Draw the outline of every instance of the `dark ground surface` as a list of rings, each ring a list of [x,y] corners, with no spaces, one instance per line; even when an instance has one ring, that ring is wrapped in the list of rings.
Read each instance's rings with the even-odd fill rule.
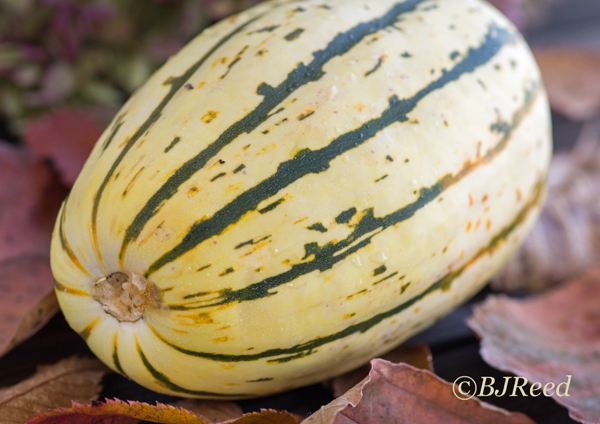
[[[413,338],[410,342],[426,343],[432,351],[434,366],[437,375],[450,382],[461,376],[469,376],[479,383],[482,376],[492,376],[499,382],[505,374],[487,365],[479,355],[479,343],[471,331],[464,323],[474,305],[480,302],[493,291],[486,287],[468,303],[455,311],[429,329]],[[34,372],[37,364],[49,364],[73,354],[92,355],[81,338],[69,329],[62,315],[58,315],[40,332],[4,357],[0,359],[0,386],[8,386],[16,383]],[[529,31],[526,36],[533,46],[548,45],[576,45],[600,49],[600,1],[596,0],[558,0],[549,19],[544,25]],[[239,402],[245,411],[252,411],[267,408],[283,409],[303,414],[311,413],[332,399],[332,395],[318,384],[275,396]],[[521,411],[540,424],[558,424],[575,423],[569,417],[566,409],[556,404],[552,399],[541,396],[536,398],[519,396],[513,397],[506,395],[502,397],[486,397],[485,401],[512,411]],[[105,377],[103,396],[154,403],[155,401],[168,402],[177,399],[151,392],[113,373]],[[555,146],[556,150],[568,149],[574,142],[582,126],[578,124],[556,114],[553,118]],[[0,139],[14,138],[7,134],[4,125],[0,121]]]

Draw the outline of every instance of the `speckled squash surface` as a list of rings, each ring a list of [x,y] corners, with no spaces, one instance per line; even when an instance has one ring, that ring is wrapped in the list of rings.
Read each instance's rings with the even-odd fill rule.
[[[97,143],[59,215],[53,237],[51,257],[58,299],[68,322],[110,368],[155,391],[190,397],[237,398],[259,396],[316,382],[347,371],[388,350],[430,324],[478,291],[518,247],[540,211],[551,150],[549,112],[538,69],[520,34],[494,9],[479,0],[309,0],[267,2],[208,28],[163,66],[132,96]],[[99,282],[129,277],[142,282],[139,315],[126,322],[109,313],[97,293]]]

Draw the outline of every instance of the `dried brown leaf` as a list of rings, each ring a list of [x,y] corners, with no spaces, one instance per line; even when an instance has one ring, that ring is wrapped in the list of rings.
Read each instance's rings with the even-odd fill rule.
[[[39,414],[34,418],[27,422],[27,424],[62,424],[73,423],[90,424],[95,423],[134,424],[142,420],[167,424],[208,424],[192,412],[160,403],[155,405],[134,401],[124,401],[117,399],[112,400],[108,399],[104,402],[95,402],[91,404],[83,404],[74,402],[70,408],[61,408]]]
[[[540,68],[551,106],[556,111],[574,120],[585,120],[600,114],[600,52],[580,50],[569,48],[545,48],[535,50],[534,54]]]
[[[212,423],[239,418],[243,415],[243,411],[240,406],[234,402],[214,400],[194,399],[187,399],[174,403],[173,406],[174,406],[186,409],[201,417],[208,423]]]
[[[547,189],[547,196],[545,205],[536,224],[517,253],[510,259],[492,281],[492,288],[501,291],[539,291],[577,277],[600,262],[600,182],[600,120],[596,120],[584,124],[574,147],[567,152],[558,152],[553,156],[546,181]]]
[[[40,118],[28,121],[23,137],[25,142],[31,150],[53,162],[61,175],[61,179],[66,186],[71,186],[74,182],[90,152],[103,131],[103,126],[90,110],[64,109],[59,111],[51,112]]]
[[[96,359],[72,357],[61,361],[53,365],[39,367],[37,372],[30,378],[12,387],[0,390],[0,424],[21,424],[32,418],[35,413],[45,411],[49,409],[69,405],[72,400],[81,401],[88,401],[97,397],[101,389],[100,382],[103,375],[108,369]]]
[[[66,193],[59,183],[58,179],[49,166],[38,157],[25,150],[0,142],[0,181],[4,182],[0,186],[0,263],[8,259],[17,258],[25,254],[32,255],[48,256],[50,248],[50,240],[55,218],[63,198]],[[2,283],[7,283],[5,278]]]
[[[525,377],[531,382],[560,384],[569,380],[567,376],[571,376],[568,392],[569,396],[551,396],[555,401],[569,408],[571,417],[585,423],[600,423],[600,368],[598,360],[600,356],[600,268],[596,268],[577,280],[567,283],[548,293],[522,300],[512,299],[502,296],[491,297],[482,305],[476,308],[473,315],[468,321],[469,326],[482,337],[481,354],[490,365]]]
[[[203,418],[197,416],[192,412],[183,408],[158,403],[154,405],[135,401],[124,401],[116,399],[103,402],[95,402],[91,404],[81,404],[74,401],[71,408],[61,408],[37,415],[26,424],[136,424],[141,420],[164,424],[208,424]],[[260,412],[248,413],[236,419],[218,422],[222,424],[296,424],[297,422],[291,415],[285,412],[270,410],[261,410]]]
[[[442,380],[427,370],[420,370],[406,364],[393,364],[380,358],[371,361],[372,368],[368,378],[351,389],[343,396],[326,405],[304,421],[303,424],[398,424],[402,423],[489,424],[503,423],[514,424],[530,424],[534,423],[526,416],[519,413],[510,413],[482,402],[477,399],[461,400],[454,395],[452,385]]]
[[[53,292],[53,280],[49,265],[50,237],[56,215],[65,192],[49,166],[41,159],[22,149],[0,142],[0,190],[0,274],[2,278],[0,285],[0,356],[33,334],[47,322],[59,308]]]
[[[433,364],[430,350],[426,345],[422,344],[416,345],[402,345],[391,351],[381,356],[381,358],[393,363],[405,363],[420,369],[426,369],[433,372]],[[366,365],[339,376],[322,383],[333,392],[333,396],[337,398],[341,396],[370,374],[371,364]]]
[[[297,419],[298,415],[289,413],[285,411],[279,411],[268,409],[261,409],[261,412],[254,412],[245,414],[241,417],[234,420],[224,421],[217,424],[297,424],[301,421]]]
[[[58,310],[58,303],[53,288],[52,275],[48,258],[42,257],[24,257],[12,261],[6,261],[0,264],[0,275],[2,275],[2,283],[0,283],[0,357],[39,330]]]

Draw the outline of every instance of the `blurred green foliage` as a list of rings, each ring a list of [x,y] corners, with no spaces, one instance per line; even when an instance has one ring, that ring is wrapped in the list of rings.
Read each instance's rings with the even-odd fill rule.
[[[27,119],[45,114],[51,110],[64,107],[93,108],[102,122],[108,120],[133,91],[156,69],[205,27],[226,16],[244,9],[259,1],[244,0],[0,0],[0,119],[5,119],[16,134],[23,132]]]
[[[99,125],[104,126],[133,91],[156,69],[205,27],[218,20],[256,4],[262,0],[0,0],[0,119],[5,120],[14,134],[23,134],[28,119],[41,116],[53,110],[64,107],[90,110],[97,118]],[[530,17],[536,17],[549,0],[490,0],[520,27],[524,27]]]

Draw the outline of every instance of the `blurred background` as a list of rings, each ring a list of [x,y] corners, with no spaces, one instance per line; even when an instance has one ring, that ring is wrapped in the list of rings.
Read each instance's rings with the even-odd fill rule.
[[[126,99],[151,73],[204,28],[227,16],[245,9],[262,0],[0,0],[0,138],[14,142],[36,136],[36,123],[43,122],[46,130],[73,122],[76,137],[96,139]],[[600,37],[590,37],[596,18],[600,16],[600,8],[595,0],[492,0],[527,36],[533,44],[568,43],[600,47]]]

